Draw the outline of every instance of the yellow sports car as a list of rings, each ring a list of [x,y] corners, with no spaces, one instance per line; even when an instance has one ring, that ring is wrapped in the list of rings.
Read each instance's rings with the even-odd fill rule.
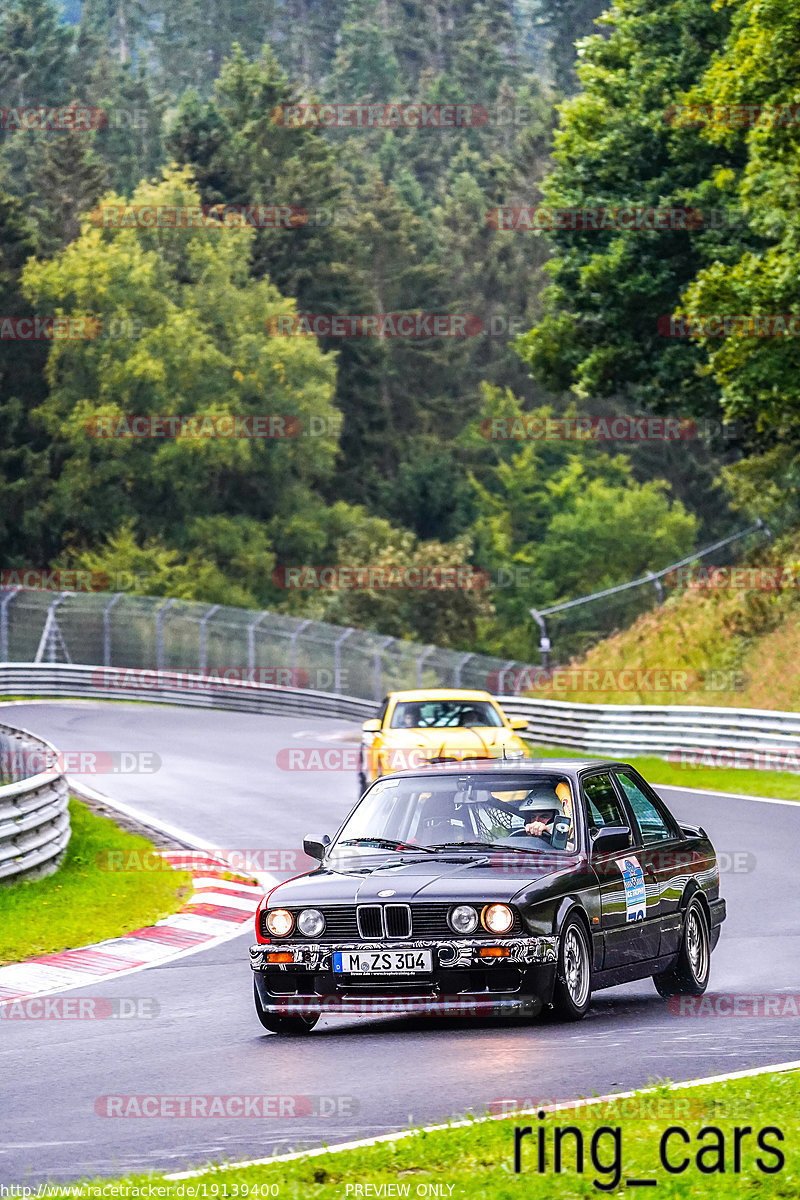
[[[494,698],[486,691],[442,689],[396,692],[389,694],[383,702],[378,717],[363,723],[359,778],[360,793],[379,776],[406,769],[416,769],[437,762],[471,759],[495,759],[518,760],[530,757],[527,746],[516,732],[527,727],[525,719],[509,720]]]

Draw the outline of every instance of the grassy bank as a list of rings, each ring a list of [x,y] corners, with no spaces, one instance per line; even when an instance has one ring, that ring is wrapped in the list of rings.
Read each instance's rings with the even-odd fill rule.
[[[552,1200],[603,1195],[594,1185],[595,1178],[616,1196],[636,1194],[626,1187],[627,1178],[656,1180],[655,1195],[677,1200],[700,1196],[797,1197],[800,1193],[800,1079],[794,1071],[674,1090],[665,1087],[624,1100],[547,1114],[471,1122],[464,1126],[414,1134],[396,1141],[266,1165],[207,1170],[192,1179],[171,1182],[162,1176],[129,1176],[117,1181],[120,1197],[139,1195],[137,1188],[162,1185],[164,1197],[243,1197],[278,1195],[284,1200],[310,1197],[319,1200],[372,1196],[438,1196],[481,1200]],[[561,1173],[554,1172],[554,1130],[570,1126],[581,1133],[584,1150],[583,1170],[578,1170],[576,1134],[564,1134]],[[680,1126],[686,1133],[668,1138],[663,1152],[672,1166],[687,1165],[673,1175],[660,1162],[660,1144],[669,1126]],[[532,1126],[533,1134],[520,1141],[520,1174],[514,1171],[515,1126]],[[181,1119],[156,1118],[165,1139],[177,1136]],[[331,1120],[330,1142],[338,1141],[337,1124],[350,1136],[354,1120]],[[538,1171],[536,1140],[541,1126],[546,1153],[544,1171]],[[269,1119],[270,1130],[286,1124],[286,1139],[292,1141],[291,1119]],[[734,1130],[738,1125],[752,1131],[740,1137],[737,1157]],[[708,1125],[719,1131],[700,1140],[697,1135]],[[99,1184],[85,1186],[83,1196],[92,1196],[91,1187]]]
[[[583,752],[568,748],[529,744],[535,757],[560,757],[571,758],[598,757],[619,758],[631,764],[653,785],[678,786],[796,801],[800,801],[800,775],[750,769],[731,769],[677,764],[655,757],[631,757],[623,755],[602,755],[592,752]]]
[[[110,850],[137,851],[142,855],[154,847],[147,839],[121,830],[114,822],[91,812],[82,802],[70,800],[72,834],[64,861],[56,873],[43,879],[0,886],[0,964],[16,962],[32,956],[74,948],[129,932],[168,916],[180,908],[192,885],[189,873],[169,870],[117,872],[103,868]]]

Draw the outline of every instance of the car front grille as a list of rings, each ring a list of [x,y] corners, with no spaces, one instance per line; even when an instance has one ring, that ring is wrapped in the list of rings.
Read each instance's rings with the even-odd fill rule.
[[[305,938],[295,929],[290,938],[276,940],[325,943],[389,939],[454,939],[461,936],[453,933],[446,918],[454,903],[429,903],[412,904],[401,903],[317,906],[325,918],[325,930],[321,937]],[[513,925],[506,935],[489,934],[481,925],[470,937],[497,940],[498,936],[513,936],[522,932],[522,923],[519,914],[515,912]],[[261,935],[270,938],[265,922],[266,912],[261,913]],[[302,909],[290,909],[296,917]],[[476,902],[475,907],[479,909],[483,906]]]

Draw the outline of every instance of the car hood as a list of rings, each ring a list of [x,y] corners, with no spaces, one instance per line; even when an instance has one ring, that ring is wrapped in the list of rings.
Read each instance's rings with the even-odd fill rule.
[[[458,753],[467,756],[485,756],[499,753],[504,746],[520,744],[520,739],[513,731],[503,727],[481,727],[477,728],[445,728],[390,730],[384,735],[384,746],[388,749],[419,749],[439,755]]]
[[[458,852],[419,860],[410,855],[362,859],[341,870],[325,865],[306,875],[287,881],[270,894],[270,907],[287,906],[409,901],[430,902],[462,902],[510,899],[523,889],[528,896],[541,880],[548,891],[554,877],[574,872],[579,861],[579,856],[565,855],[563,864],[554,864],[552,855],[536,856],[498,851],[472,854]],[[380,896],[390,890],[392,896]]]

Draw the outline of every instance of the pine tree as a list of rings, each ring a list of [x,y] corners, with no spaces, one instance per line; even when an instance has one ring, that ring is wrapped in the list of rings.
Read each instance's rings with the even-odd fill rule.
[[[39,253],[45,256],[51,255],[77,237],[80,231],[80,216],[92,208],[109,185],[106,168],[98,158],[85,131],[66,129],[53,134],[37,134],[28,145],[26,177],[29,189],[27,207],[38,228]]]
[[[44,375],[48,343],[44,340],[8,337],[3,340],[3,353],[0,362],[0,560],[7,565],[39,563],[46,564],[57,550],[57,540],[52,536],[45,509],[49,472],[49,444],[43,429],[33,421],[32,412],[43,399],[47,390]],[[36,248],[35,231],[23,212],[20,201],[0,190],[0,311],[7,333],[19,328],[16,322],[33,317],[33,310],[20,291],[20,276],[23,265]]]

